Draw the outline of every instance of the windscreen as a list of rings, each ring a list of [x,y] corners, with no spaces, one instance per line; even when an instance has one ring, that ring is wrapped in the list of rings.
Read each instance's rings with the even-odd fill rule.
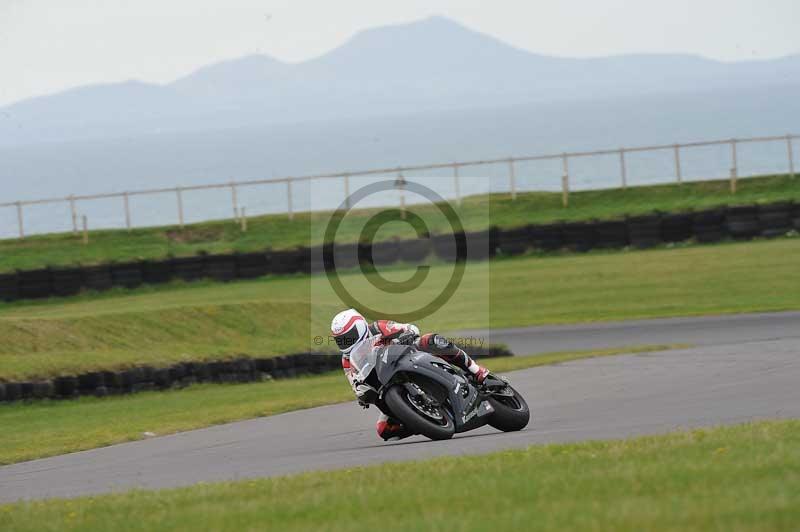
[[[350,356],[350,365],[355,369],[358,374],[359,380],[366,380],[369,374],[375,366],[377,354],[377,350],[373,347],[369,341],[365,341],[351,351]]]

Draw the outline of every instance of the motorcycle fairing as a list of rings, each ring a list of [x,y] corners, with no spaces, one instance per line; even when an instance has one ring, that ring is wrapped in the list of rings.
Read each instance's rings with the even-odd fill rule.
[[[464,432],[478,427],[487,423],[486,416],[495,411],[488,401],[481,400],[478,390],[467,380],[459,369],[455,368],[442,359],[426,352],[420,351],[411,346],[390,345],[379,349],[376,364],[376,374],[385,390],[393,380],[402,380],[403,374],[412,373],[421,375],[441,385],[448,393],[448,400],[452,409],[456,432]],[[406,386],[411,393],[419,393],[412,387]]]

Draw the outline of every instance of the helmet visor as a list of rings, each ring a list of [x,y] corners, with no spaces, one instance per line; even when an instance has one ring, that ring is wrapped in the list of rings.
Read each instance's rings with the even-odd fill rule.
[[[348,331],[340,335],[335,337],[336,344],[341,351],[347,351],[351,349],[361,338],[361,332],[360,334],[359,329],[356,325]]]

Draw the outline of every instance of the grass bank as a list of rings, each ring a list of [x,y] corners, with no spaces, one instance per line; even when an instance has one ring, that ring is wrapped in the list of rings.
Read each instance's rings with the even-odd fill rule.
[[[105,398],[83,398],[72,401],[46,401],[27,404],[0,404],[0,425],[3,429],[3,444],[0,448],[0,465],[105,446],[144,438],[145,431],[162,435],[235,421],[353,400],[352,391],[339,371],[327,375],[240,385],[205,384],[166,392],[148,392],[136,395]],[[540,356],[500,358],[491,360],[488,364],[494,371],[503,373],[514,370],[602,356],[659,351],[680,346],[635,346],[626,348],[549,354]]]
[[[261,356],[321,348],[313,343],[314,336],[327,334],[330,316],[342,306],[324,276],[256,280],[229,284],[163,285],[126,292],[93,294],[49,302],[0,304],[0,377],[8,380],[75,373],[95,369],[114,369],[142,363],[165,365],[181,360],[226,357],[243,353]],[[476,328],[733,313],[800,309],[800,242],[796,239],[652,250],[538,258],[532,257],[468,263],[463,282],[445,306],[419,322],[422,329],[442,331]],[[450,265],[433,266],[421,288],[389,299],[357,273],[342,274],[342,281],[359,301],[386,311],[383,317],[419,307],[420,294],[438,294],[451,276]],[[385,271],[386,278],[407,279],[410,271],[404,266]]]
[[[42,530],[326,530],[537,530],[546,531],[575,530],[656,531],[679,530],[795,530],[800,519],[800,421],[775,421],[699,430],[626,440],[538,446],[474,457],[451,457],[411,463],[393,464],[276,478],[201,485],[174,490],[142,491],[73,500],[57,500],[0,506],[0,528],[7,531]]]
[[[249,218],[247,233],[243,233],[233,221],[217,221],[189,225],[182,229],[176,226],[136,229],[130,232],[123,230],[92,231],[89,245],[81,245],[80,237],[67,234],[33,236],[23,240],[0,240],[0,272],[54,266],[97,263],[194,255],[198,252],[219,253],[256,251],[268,248],[281,249],[317,243],[319,239],[309,235],[322,235],[318,227],[328,221],[329,213],[296,213],[293,220],[284,215],[272,215]],[[662,185],[576,192],[571,194],[569,209],[561,206],[561,193],[539,192],[521,193],[513,202],[507,193],[469,197],[456,210],[466,230],[481,230],[489,226],[512,227],[533,223],[546,223],[558,220],[586,220],[594,218],[609,218],[650,212],[654,210],[671,211],[720,205],[800,199],[800,180],[784,176],[771,176],[740,180],[737,195],[730,195],[728,181],[710,181],[686,183],[682,185]],[[337,236],[339,242],[355,241],[367,220],[378,211],[374,210],[353,211],[345,220]],[[432,233],[450,232],[449,226],[435,206],[410,207],[427,222]],[[410,228],[403,224],[397,224],[378,234],[380,238],[412,236]]]

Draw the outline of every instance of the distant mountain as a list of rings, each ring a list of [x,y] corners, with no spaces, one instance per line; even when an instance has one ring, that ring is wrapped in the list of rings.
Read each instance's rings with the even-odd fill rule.
[[[0,145],[15,146],[44,142],[124,137],[183,132],[187,133],[276,124],[402,115],[414,112],[493,107],[503,105],[632,98],[665,94],[751,89],[800,84],[800,55],[773,60],[726,63],[689,55],[636,55],[591,59],[557,58],[528,53],[439,16],[417,22],[363,31],[339,47],[319,57],[300,63],[285,63],[260,54],[210,65],[164,86],[131,81],[85,87],[27,100],[0,109]]]

